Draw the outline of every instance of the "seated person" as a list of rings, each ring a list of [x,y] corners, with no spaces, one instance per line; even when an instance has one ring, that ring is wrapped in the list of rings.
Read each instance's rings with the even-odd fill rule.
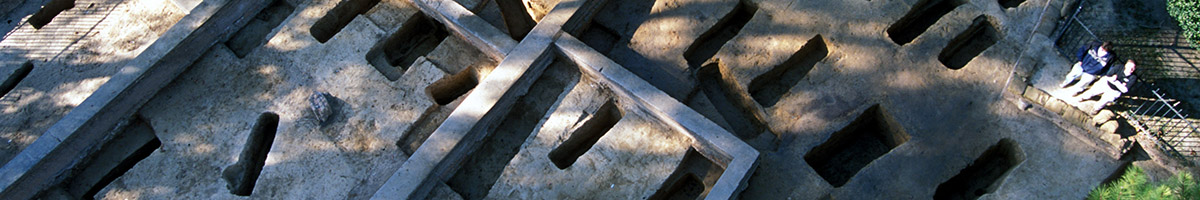
[[[1111,45],[1109,42],[1105,42],[1094,48],[1089,47],[1095,45],[1089,45],[1077,53],[1079,59],[1074,65],[1064,80],[1059,86],[1062,88],[1068,88],[1072,95],[1088,88],[1084,88],[1092,83],[1098,75],[1105,72],[1105,68],[1113,55],[1109,52]],[[1073,85],[1067,86],[1078,77],[1079,81]]]
[[[1098,95],[1102,96],[1091,113],[1095,113],[1102,109],[1105,105],[1112,102],[1124,93],[1128,92],[1137,81],[1137,77],[1133,73],[1136,67],[1136,63],[1132,60],[1128,60],[1124,65],[1113,66],[1098,82],[1089,89],[1075,98],[1079,100],[1089,99]]]

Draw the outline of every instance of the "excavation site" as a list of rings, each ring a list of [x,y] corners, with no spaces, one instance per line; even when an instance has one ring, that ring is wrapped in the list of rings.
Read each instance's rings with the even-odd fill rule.
[[[1200,142],[1200,114],[1192,115],[1200,94],[1200,57],[1160,0],[27,0],[0,1],[0,142],[0,199],[1081,199],[1125,174],[1127,167],[1139,167],[1153,182],[1196,171]],[[1090,43],[1110,41],[1117,60],[1136,59],[1139,84],[1106,105],[1105,98],[1076,98],[1071,88],[1058,86],[1081,58],[1075,50]]]

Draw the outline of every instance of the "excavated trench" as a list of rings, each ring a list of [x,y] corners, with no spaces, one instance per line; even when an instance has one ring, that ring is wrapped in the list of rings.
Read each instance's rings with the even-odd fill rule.
[[[81,161],[82,165],[72,171],[73,175],[54,188],[58,188],[44,193],[56,192],[67,197],[79,199],[93,199],[98,192],[109,185],[119,177],[123,175],[137,164],[163,145],[156,135],[153,127],[140,116],[135,116],[131,123],[116,134],[95,153]],[[50,195],[42,193],[44,198]]]
[[[764,114],[762,110],[774,107],[815,68],[832,66],[838,59],[829,59],[831,48],[844,53],[841,41],[817,34],[780,64],[762,68],[765,72],[752,78],[746,88],[740,88],[719,61],[706,64],[756,16],[777,17],[770,8],[761,8],[750,1],[742,0],[688,46],[682,56],[688,70],[694,70],[695,89],[688,100],[705,101],[713,111],[702,115],[746,142],[772,132],[769,119],[781,113]],[[508,112],[480,143],[479,148],[464,158],[459,169],[442,181],[464,199],[484,199],[529,137],[535,134],[566,94],[583,80],[580,68],[566,58],[555,57],[525,95],[519,96]],[[803,155],[803,160],[824,180],[835,188],[843,187],[862,171],[912,138],[884,107],[876,102]],[[74,175],[51,190],[78,198],[91,198],[163,145],[148,122],[137,115],[127,127],[103,146],[96,154],[82,161],[84,167],[73,170]],[[647,65],[661,64],[630,49],[630,41],[640,25],[653,17],[656,1],[608,2],[578,30],[566,30],[585,44],[638,74],[671,74]],[[355,54],[356,59],[363,59],[391,82],[401,79],[415,64],[447,41],[452,34],[447,27],[419,10],[403,22],[395,32],[379,34],[381,38],[364,54]],[[421,91],[434,103],[420,111],[409,129],[388,141],[408,155],[412,155],[481,82],[491,70],[470,66],[437,78]],[[996,190],[1010,172],[1024,161],[1025,153],[1013,139],[1003,139],[990,147],[952,177],[937,186],[934,199],[973,199]],[[280,126],[280,114],[264,111],[253,124],[236,162],[224,166],[220,176],[227,185],[228,192],[240,196],[252,196]],[[613,96],[595,110],[588,111],[565,135],[566,139],[539,158],[548,160],[562,172],[569,168],[626,117],[628,102],[618,102]],[[693,199],[705,197],[715,186],[726,167],[701,154],[693,145],[668,175],[648,199]],[[239,58],[245,58],[269,41],[282,24],[305,5],[275,0],[223,43]],[[938,61],[950,69],[961,69],[1003,38],[995,20],[981,14],[963,31],[956,34],[938,53]],[[960,6],[971,2],[963,0],[921,0],[884,31],[893,44],[901,46],[911,43]],[[325,43],[338,34],[356,17],[381,4],[382,0],[343,0],[317,20],[307,31],[319,42]],[[75,0],[52,0],[27,20],[35,29],[45,26],[58,14],[73,7]],[[498,8],[506,26],[500,27],[520,42],[519,29],[532,28],[524,18],[512,18],[515,4],[507,4],[508,9]],[[25,62],[0,87],[0,95],[11,91],[34,67],[32,62]],[[996,0],[1002,9],[1019,7],[1025,0]],[[1105,183],[1119,177],[1131,162],[1124,163]],[[496,4],[489,0],[478,5]]]
[[[55,17],[64,11],[75,7],[76,0],[50,0],[39,10],[27,19],[27,22],[32,26],[37,29],[39,29],[50,23]]]
[[[754,16],[758,9],[757,7],[745,1],[739,1],[732,11],[720,19],[714,26],[704,33],[690,46],[685,51],[684,56],[690,68],[697,68],[712,57],[731,39],[737,35],[742,29]]]
[[[962,68],[981,53],[986,50],[999,41],[1001,37],[994,26],[988,21],[986,16],[981,15],[973,20],[972,25],[966,30],[962,32],[952,39],[946,47],[939,53],[938,60],[948,68],[957,70]]]
[[[804,156],[804,160],[810,164],[822,178],[835,187],[841,187],[862,169],[876,159],[882,157],[893,149],[909,140],[911,136],[904,132],[882,107],[875,105],[863,112],[858,118],[842,129],[832,134],[824,143],[815,147]]]
[[[985,194],[995,191],[1003,177],[1012,169],[1024,161],[1025,156],[1020,147],[1016,142],[1010,139],[1003,139],[990,147],[969,165],[953,177],[939,185],[934,195],[934,199],[976,199]]]
[[[258,178],[261,173],[277,132],[279,125],[279,117],[276,113],[268,112],[261,114],[251,131],[237,162],[229,166],[222,172],[222,176],[228,184],[228,188],[233,195],[244,196],[248,196],[252,193]]]
[[[706,196],[719,178],[721,174],[725,169],[702,155],[692,147],[687,152],[680,163],[672,173],[667,178],[658,190],[651,196],[647,199],[657,200],[668,199],[696,199]]]
[[[480,81],[481,77],[479,69],[472,67],[444,77],[426,87],[425,92],[436,104],[427,109],[415,123],[413,127],[397,141],[397,145],[408,155],[412,155],[451,113],[454,109],[458,107],[468,93],[474,89]]]
[[[774,67],[769,71],[753,79],[749,85],[749,90],[752,96],[758,103],[764,107],[773,107],[784,94],[806,76],[815,66],[819,62],[829,54],[826,41],[819,35],[805,43],[805,45],[791,56],[783,63]]]
[[[309,30],[310,34],[320,43],[325,43],[351,22],[357,16],[366,12],[382,0],[342,0],[331,10],[325,15],[314,23]]]
[[[765,123],[753,115],[754,106],[745,99],[744,95],[735,92],[732,85],[722,77],[721,69],[719,63],[712,63],[699,69],[697,74],[700,85],[699,90],[706,99],[717,111],[717,115],[712,115],[706,116],[716,122],[728,131],[734,134],[743,140],[747,140],[759,136],[762,132],[767,130]]]
[[[427,55],[443,42],[449,34],[443,25],[432,19],[422,13],[418,13],[407,20],[397,32],[393,33],[384,40],[374,46],[366,55],[366,59],[372,65],[390,81],[397,81],[404,73],[419,57]],[[447,99],[438,99],[440,104],[444,105]]]
[[[563,142],[552,150],[548,155],[549,159],[560,169],[566,169],[575,163],[578,158],[591,149],[591,147],[623,118],[624,112],[617,107],[616,101],[610,99],[591,115],[583,120],[580,125],[571,130],[568,139]]]
[[[3,83],[0,83],[0,96],[6,95],[14,89],[24,78],[28,76],[33,69],[34,65],[31,61],[27,61],[15,70],[7,77]]]
[[[446,183],[455,191],[467,199],[483,199],[502,173],[505,166],[509,164],[527,138],[531,136],[540,125],[541,121],[561,98],[576,84],[580,81],[580,73],[577,67],[561,59],[555,59],[546,70],[533,84],[529,91],[515,103],[508,115],[503,118],[501,123],[491,135],[484,139],[481,146],[463,162],[462,166]]]
[[[249,22],[238,31],[227,41],[224,44],[231,49],[238,58],[244,58],[255,49],[266,43],[273,30],[277,27],[289,16],[290,16],[296,8],[285,0],[274,0],[271,4],[259,13]]]
[[[905,45],[913,40],[923,33],[945,15],[949,13],[959,6],[966,3],[966,0],[922,0],[914,5],[905,16],[901,18],[887,29],[888,35],[896,45]]]

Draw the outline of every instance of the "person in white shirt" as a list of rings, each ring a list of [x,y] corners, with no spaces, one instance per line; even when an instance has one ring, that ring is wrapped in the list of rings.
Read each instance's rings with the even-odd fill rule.
[[[1137,64],[1132,60],[1128,60],[1124,65],[1114,66],[1089,89],[1075,98],[1080,101],[1092,98],[1100,94],[1100,99],[1092,110],[1092,113],[1096,113],[1108,104],[1114,101],[1123,94],[1128,92],[1138,79],[1134,73]]]

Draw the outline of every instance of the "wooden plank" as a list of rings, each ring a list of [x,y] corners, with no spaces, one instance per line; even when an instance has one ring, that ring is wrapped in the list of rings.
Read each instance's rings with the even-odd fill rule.
[[[571,0],[561,2],[518,44],[506,55],[498,66],[463,101],[401,167],[388,180],[373,196],[372,199],[425,199],[435,186],[446,179],[462,166],[458,165],[479,146],[482,139],[487,137],[490,131],[486,131],[499,123],[519,97],[523,95],[549,64],[553,57],[552,47],[555,37],[560,35],[563,24],[570,20],[578,8],[590,5],[584,0]],[[435,7],[422,1],[413,1],[420,7]],[[459,18],[463,20],[471,20],[468,18]]]
[[[569,58],[581,67],[581,71],[600,80],[611,88],[615,93],[635,100],[637,104],[665,124],[679,132],[685,133],[696,141],[692,146],[704,156],[726,169],[705,198],[710,199],[733,199],[744,189],[751,174],[756,169],[759,152],[732,134],[700,114],[606,57],[570,35],[562,34],[556,42],[556,46]]]
[[[0,199],[29,199],[41,191],[65,178],[61,174],[77,165],[77,161],[87,156],[100,146],[105,138],[121,128],[140,107],[185,70],[214,44],[225,40],[247,23],[271,2],[266,0],[250,0],[228,1],[215,0],[202,2],[189,14],[174,25],[149,47],[132,60],[88,98],[51,127],[36,141],[0,168]]]
[[[444,25],[449,30],[457,36],[463,39],[473,46],[477,47],[482,52],[493,59],[500,60],[504,59],[513,48],[517,45],[517,41],[509,37],[501,31],[470,11],[462,5],[450,0],[412,0],[412,3],[422,12],[427,14]]]

